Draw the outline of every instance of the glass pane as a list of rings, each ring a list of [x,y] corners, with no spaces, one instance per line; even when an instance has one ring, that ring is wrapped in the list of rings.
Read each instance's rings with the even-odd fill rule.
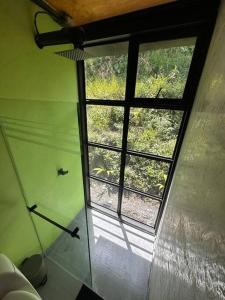
[[[111,181],[114,182],[118,183],[119,179],[120,157],[120,153],[113,151],[103,149],[89,146],[89,171],[91,175],[94,175],[100,178],[106,179]]]
[[[72,238],[69,234],[31,212],[31,217],[35,225],[36,232],[43,251],[43,255],[48,267],[50,280],[47,281],[47,290],[51,290],[52,283],[57,281],[65,273],[70,273],[72,277],[77,278],[82,282],[90,286],[91,282],[91,275],[87,226],[86,211],[83,189],[82,167],[80,157],[78,124],[74,122],[75,118],[75,103],[66,103],[54,102],[50,105],[43,101],[38,110],[34,111],[30,110],[27,102],[21,103],[22,107],[20,112],[23,113],[24,121],[16,124],[12,122],[6,131],[6,135],[11,153],[18,171],[19,181],[23,188],[26,194],[26,205],[30,207],[35,204],[37,205],[37,211],[70,230],[74,230],[78,226],[80,239]],[[24,237],[24,247],[26,248],[23,255],[29,256],[33,254],[37,253],[36,245],[32,238],[27,231],[27,227],[26,223],[20,223]],[[69,174],[65,176],[57,176],[57,169],[62,168],[65,170],[69,170]],[[50,133],[49,129],[53,124],[59,124],[59,127],[54,129],[54,135]],[[1,161],[9,159],[4,156],[0,146],[0,164],[2,166]],[[59,297],[50,297],[46,296],[41,299],[56,299]],[[13,179],[13,175],[6,175],[10,180],[10,185]],[[27,117],[27,111],[29,111],[29,123]],[[16,210],[21,210],[16,204]],[[13,225],[18,227],[14,221]],[[19,105],[16,109],[19,112]],[[30,120],[37,120],[35,123]],[[34,124],[29,126],[24,124]],[[32,244],[29,245],[29,239]],[[31,222],[28,226],[32,226]],[[46,119],[45,123],[42,121]]]
[[[169,163],[161,162],[131,155],[127,155],[126,165],[125,172],[125,186],[135,189],[158,196],[162,196],[169,169]]]
[[[96,180],[91,179],[90,181],[90,185],[91,201],[104,207],[115,211],[117,210],[118,198],[118,188],[109,184],[103,183]]]
[[[87,105],[87,115],[88,137],[88,141],[93,142],[114,146],[121,147],[122,141],[123,119],[124,109],[120,107],[114,107],[94,105]]]
[[[138,66],[136,88],[135,96],[143,98],[182,98],[188,74],[193,54],[196,38],[185,38],[187,39],[182,39],[142,44],[139,50]]]
[[[128,149],[137,151],[141,152],[152,153],[156,155],[159,155],[168,157],[172,157],[178,134],[183,114],[183,112],[177,111],[167,110],[163,110],[140,108],[131,108],[130,115],[129,125],[128,140]]]
[[[85,67],[86,89],[86,99],[103,99],[120,100],[124,100],[125,96],[126,75],[127,69],[127,61],[128,45],[127,41],[122,43],[118,43],[98,46],[92,47],[86,49],[87,52],[96,57],[89,59],[85,60]]]
[[[136,193],[124,190],[122,204],[122,214],[135,220],[150,226],[154,227],[158,212],[161,203],[148,197],[143,196]]]

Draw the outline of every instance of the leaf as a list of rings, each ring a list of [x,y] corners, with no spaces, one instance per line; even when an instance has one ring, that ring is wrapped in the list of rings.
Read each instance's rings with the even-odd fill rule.
[[[95,168],[92,170],[97,171],[96,173],[97,175],[102,173],[106,170],[104,168],[98,167],[99,168]]]

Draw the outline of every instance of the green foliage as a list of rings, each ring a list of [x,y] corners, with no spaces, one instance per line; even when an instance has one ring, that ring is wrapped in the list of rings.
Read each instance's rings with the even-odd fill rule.
[[[88,99],[110,99],[114,100],[115,99],[119,100],[123,100],[125,96],[125,82],[116,78],[117,77],[113,76],[109,79],[103,78],[95,80],[90,81],[86,87],[86,94]]]
[[[149,152],[158,155],[171,157],[172,156],[182,116],[182,113],[178,111],[157,110],[141,108],[131,109],[129,130],[128,139],[128,148],[133,150],[145,152]]]
[[[137,80],[136,84],[135,93],[136,97],[145,98],[181,98],[184,90],[193,51],[193,47],[177,47],[141,52],[139,53]],[[130,112],[128,143],[128,149],[133,150],[150,153],[167,157],[172,157],[182,117],[182,112],[177,111],[161,110],[141,108],[132,108]],[[112,57],[101,57],[87,60],[85,64],[86,76],[86,94],[88,99],[115,99],[119,101],[124,100],[126,79],[127,57],[124,55]],[[125,185],[139,190],[161,196],[163,192],[169,168],[169,164],[155,161],[133,156],[128,156],[126,160],[125,179]],[[122,143],[123,119],[124,113],[123,108],[119,107],[97,106],[88,106],[88,135],[89,141],[120,147]],[[99,177],[110,180],[119,183],[120,154],[116,152],[93,147],[89,147],[89,151],[90,173]]]
[[[101,178],[110,180],[111,181],[119,183],[118,182],[119,174],[120,158],[119,154],[113,151],[109,151],[107,150],[94,147],[89,147],[89,160],[90,170],[91,174],[95,175]]]
[[[121,147],[122,139],[123,117],[123,108],[116,107],[98,106],[89,106],[87,113],[88,119],[87,117],[88,123],[88,137],[90,141],[113,146]]]
[[[163,190],[159,188],[159,184],[163,186],[165,179],[164,181],[165,175],[167,178],[168,168],[168,164],[147,159],[133,156],[127,157],[127,166],[125,170],[125,184],[130,187],[149,193],[161,196],[163,191]]]

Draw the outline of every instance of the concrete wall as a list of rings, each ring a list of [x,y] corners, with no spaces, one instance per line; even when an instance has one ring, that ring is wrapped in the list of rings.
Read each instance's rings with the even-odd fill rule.
[[[225,1],[222,1],[214,34],[194,105],[177,166],[166,209],[160,233],[158,237],[150,280],[150,300],[194,300],[225,299]]]
[[[37,204],[39,211],[67,226],[84,205],[80,153],[79,135],[76,109],[77,95],[75,71],[74,63],[54,54],[55,48],[38,49],[34,42],[33,15],[35,8],[31,1],[27,0],[16,1],[12,0],[0,0],[0,92],[0,125],[5,136],[6,144],[0,135],[0,169],[1,173],[0,188],[0,251],[10,256],[18,264],[24,257],[40,250],[34,229],[25,207],[25,203],[10,158],[11,154],[18,173],[27,204],[30,205]],[[56,238],[61,232],[51,225],[37,218],[34,218],[40,237],[43,248],[46,249]],[[40,32],[50,31],[57,28],[56,24],[46,15],[39,15],[38,24]],[[65,176],[57,176],[57,169],[62,167],[69,170],[69,174]]]

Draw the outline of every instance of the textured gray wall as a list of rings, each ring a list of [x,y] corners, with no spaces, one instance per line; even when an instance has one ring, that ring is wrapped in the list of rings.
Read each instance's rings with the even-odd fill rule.
[[[162,225],[156,246],[154,260],[150,280],[150,300],[192,300],[225,299],[225,0],[222,1],[216,26],[195,102],[178,163]]]

